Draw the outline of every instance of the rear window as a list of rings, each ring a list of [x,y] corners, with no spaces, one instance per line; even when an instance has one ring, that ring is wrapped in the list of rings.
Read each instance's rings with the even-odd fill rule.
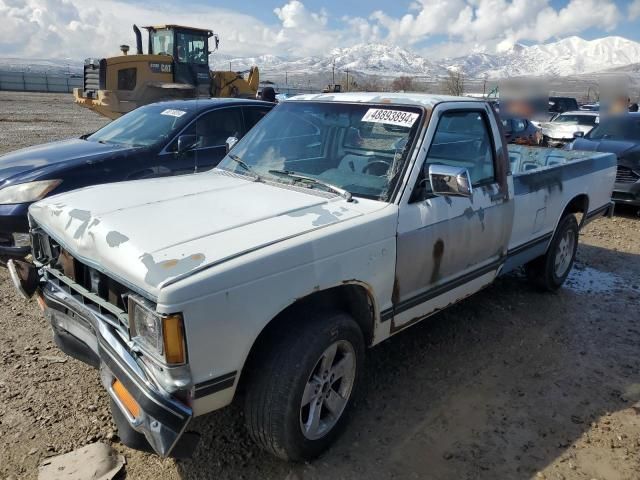
[[[564,112],[574,110],[578,110],[579,107],[575,98],[567,97],[549,97],[549,110],[552,112]]]

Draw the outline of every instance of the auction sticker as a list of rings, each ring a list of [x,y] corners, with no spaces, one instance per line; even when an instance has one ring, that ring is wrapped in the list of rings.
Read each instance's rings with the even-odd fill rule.
[[[380,109],[370,108],[363,117],[361,121],[365,122],[380,123],[400,126],[411,127],[420,115],[417,113],[404,111],[385,109]]]
[[[171,109],[165,109],[165,110],[161,112],[161,115],[173,116],[178,118],[184,115],[186,112],[181,110]]]

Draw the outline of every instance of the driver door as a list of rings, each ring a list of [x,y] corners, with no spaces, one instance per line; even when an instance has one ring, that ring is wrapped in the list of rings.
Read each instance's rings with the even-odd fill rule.
[[[418,171],[413,173],[412,189],[406,192],[400,207],[397,243],[397,261],[393,300],[394,316],[391,327],[392,333],[472,293],[492,281],[506,251],[510,233],[513,203],[508,201],[508,191],[505,183],[498,180],[506,173],[498,166],[495,145],[501,145],[498,133],[494,139],[492,132],[499,131],[492,111],[485,105],[470,107],[468,102],[443,104],[434,109],[426,141],[429,148]],[[472,191],[470,197],[452,196],[438,196],[432,193],[429,180],[429,167],[434,164],[466,168],[471,179]]]

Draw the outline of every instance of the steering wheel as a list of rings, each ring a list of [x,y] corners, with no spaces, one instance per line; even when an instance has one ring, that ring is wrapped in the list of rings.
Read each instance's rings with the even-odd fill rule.
[[[384,167],[384,171],[379,175],[377,176],[384,176],[388,170],[391,166],[391,162],[390,161],[380,160],[375,160],[370,162],[362,169],[362,173],[366,173],[373,167],[377,165],[383,165]]]

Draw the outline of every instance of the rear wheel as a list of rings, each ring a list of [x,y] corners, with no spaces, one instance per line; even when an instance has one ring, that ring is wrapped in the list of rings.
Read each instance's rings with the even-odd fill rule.
[[[255,442],[265,450],[283,459],[296,461],[312,459],[324,451],[336,438],[345,424],[358,384],[364,361],[364,341],[361,330],[355,321],[345,313],[333,312],[310,319],[303,319],[278,340],[256,363],[250,378],[245,404],[245,417],[248,430]]]
[[[578,243],[578,224],[576,218],[572,213],[562,218],[553,237],[546,254],[537,258],[525,265],[525,270],[528,278],[534,286],[547,291],[555,291],[561,287],[570,272],[573,265]]]

